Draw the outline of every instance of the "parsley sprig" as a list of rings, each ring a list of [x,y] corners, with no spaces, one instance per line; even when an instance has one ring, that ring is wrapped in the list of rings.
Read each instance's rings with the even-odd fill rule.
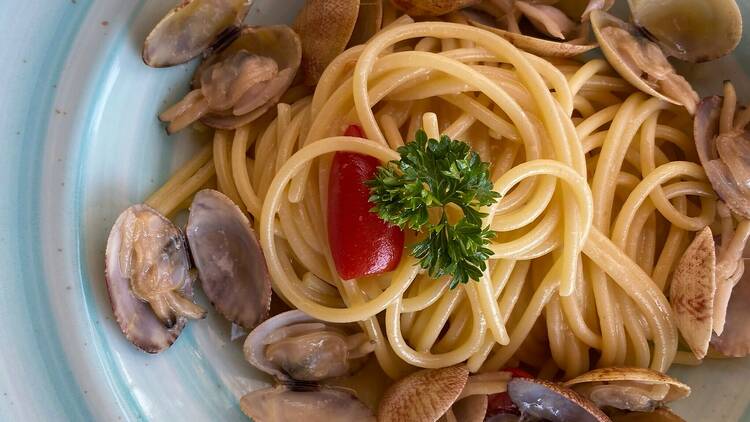
[[[450,288],[454,288],[460,283],[466,283],[471,279],[478,280],[486,267],[485,261],[493,254],[486,246],[496,234],[487,227],[482,228],[482,218],[487,215],[481,212],[479,208],[495,203],[501,195],[492,190],[492,184],[489,177],[489,164],[481,161],[477,153],[473,152],[468,144],[444,135],[438,140],[429,138],[422,129],[415,134],[415,140],[398,149],[401,158],[378,168],[375,178],[367,182],[371,191],[370,202],[374,204],[372,210],[388,223],[417,231],[426,232],[426,237],[412,246],[411,254],[419,260],[421,267],[429,271],[430,276],[436,278],[446,275],[452,276]],[[464,216],[454,224],[449,221],[446,211],[448,204],[453,204],[461,209]],[[429,209],[440,209],[440,215],[437,223],[430,223]]]

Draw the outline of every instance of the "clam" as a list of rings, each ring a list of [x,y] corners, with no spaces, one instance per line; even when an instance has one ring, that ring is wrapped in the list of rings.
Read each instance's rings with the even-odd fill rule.
[[[334,421],[375,420],[372,411],[348,390],[343,388],[322,386],[317,382],[349,374],[356,370],[364,357],[373,351],[374,347],[365,334],[352,329],[348,325],[324,323],[296,309],[279,314],[257,326],[246,338],[243,349],[246,359],[258,369],[274,377],[280,383],[275,387],[252,392],[241,398],[241,407],[244,413],[259,422],[268,422],[297,420],[330,422]]]
[[[392,422],[432,422],[437,420],[452,406],[467,383],[469,372],[466,366],[459,365],[438,369],[432,369],[422,370],[409,375],[392,385],[383,396],[380,402],[378,412],[378,420]]]
[[[349,42],[356,24],[360,6],[360,0],[307,0],[297,16],[293,26],[302,39],[302,61],[301,68],[307,85],[315,85],[325,69],[332,60],[344,51]]]
[[[204,293],[219,313],[229,320],[247,329],[251,329],[267,318],[271,299],[271,291],[270,278],[262,252],[256,236],[246,216],[229,198],[216,190],[206,189],[196,194],[191,205],[186,232],[192,256],[198,271]]]
[[[238,31],[236,38],[227,42],[225,47],[210,54],[197,70],[194,79],[194,88],[181,100],[160,114],[159,119],[169,123],[168,132],[173,133],[200,119],[206,125],[221,129],[233,129],[248,124],[261,116],[278,102],[281,96],[290,86],[300,65],[302,51],[299,37],[290,27],[282,25],[262,27],[245,27]]]
[[[657,44],[649,40],[636,27],[600,10],[591,11],[590,17],[594,33],[607,60],[623,78],[645,93],[675,104],[684,106],[692,115],[695,111],[699,98],[685,78],[677,74]]]
[[[599,407],[611,407],[616,409],[632,411],[650,412],[666,403],[686,397],[690,394],[690,387],[660,372],[644,368],[634,368],[614,367],[593,370],[565,382],[565,386],[572,388],[589,399]]]
[[[719,134],[719,118],[723,102],[722,97],[713,96],[704,99],[699,103],[694,120],[694,136],[696,147],[700,161],[714,190],[734,213],[745,218],[750,218],[750,163],[748,159],[750,155],[750,139],[744,128],[735,128],[723,134]]]
[[[350,374],[359,367],[362,359],[375,349],[365,333],[348,330],[347,326],[330,324],[314,318],[297,309],[279,314],[257,326],[246,338],[243,349],[246,358],[252,365],[283,383],[298,381],[315,382]]]
[[[660,408],[650,412],[624,412],[609,415],[613,422],[685,422],[683,419],[666,408]]]
[[[360,2],[356,23],[348,43],[349,46],[364,44],[381,29],[383,20],[383,1],[389,0],[367,0]]]
[[[750,301],[750,277],[746,274],[742,274],[736,284],[732,288],[731,293],[726,310],[726,319],[723,331],[719,333],[715,333],[710,343],[712,348],[725,356],[732,357],[742,357],[750,355],[750,330],[748,330],[748,321],[750,321],[750,309],[747,305]],[[746,247],[740,259],[747,259],[750,255],[750,251]]]
[[[180,333],[189,318],[205,318],[205,311],[191,301],[193,277],[190,272],[190,262],[184,237],[181,231],[165,217],[146,205],[135,205],[128,208],[119,216],[109,234],[105,256],[105,276],[110,300],[116,320],[128,340],[146,352],[157,353],[169,347]]]
[[[142,53],[143,61],[148,65],[154,67],[164,67],[184,63],[194,58],[209,48],[226,31],[231,33],[233,28],[241,24],[248,12],[252,2],[248,0],[183,0],[179,6],[173,9],[160,21],[146,38]]]
[[[424,16],[438,16],[442,15],[471,6],[480,2],[480,0],[391,0],[391,2],[396,8],[413,17]]]
[[[551,37],[563,40],[567,39],[578,30],[577,25],[562,11],[556,7],[549,5],[532,3],[518,0],[513,4],[532,24],[539,31]]]
[[[609,421],[608,417],[592,402],[570,389],[560,384],[541,380],[526,378],[513,378],[508,384],[508,394],[521,412],[521,420],[526,420],[530,417],[557,422],[575,421],[580,422],[602,422]]]
[[[712,60],[726,55],[733,51],[740,41],[742,33],[742,16],[735,0],[628,0],[633,22],[646,31],[650,38],[654,39],[668,55],[690,62],[702,62]]]
[[[321,388],[310,391],[297,391],[287,386],[280,385],[276,387],[253,391],[242,397],[240,403],[241,410],[249,417],[256,422],[281,422],[294,421],[317,422],[345,422],[356,421],[375,422],[375,418],[371,410],[348,391],[336,388]]]
[[[670,288],[670,300],[676,324],[682,336],[695,355],[697,359],[703,359],[706,355],[713,328],[714,301],[716,294],[716,257],[714,240],[710,227],[706,227],[697,235],[683,254],[674,271]]]
[[[487,411],[488,399],[486,394],[479,394],[466,397],[454,403],[451,409],[456,421],[465,422],[484,422]]]
[[[504,38],[520,49],[539,55],[549,57],[573,57],[582,54],[595,48],[596,44],[586,44],[583,38],[563,42],[550,40],[527,35],[496,27],[497,21],[485,13],[472,9],[466,9],[461,11],[465,16],[471,25],[494,33]],[[564,36],[558,25],[559,34]],[[570,34],[570,29],[566,31]]]

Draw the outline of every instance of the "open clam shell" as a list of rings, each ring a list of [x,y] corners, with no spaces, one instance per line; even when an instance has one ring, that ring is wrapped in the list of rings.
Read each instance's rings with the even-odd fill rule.
[[[173,277],[179,294],[188,299],[192,297],[192,281],[188,273],[190,266],[184,238],[180,230],[165,217],[146,205],[138,205],[130,206],[119,216],[109,234],[105,256],[105,277],[109,296],[115,318],[123,333],[130,342],[148,353],[158,353],[171,346],[185,326],[187,319],[184,315],[177,315],[172,322],[165,322],[157,316],[148,302],[136,296],[132,289],[131,280],[133,272],[125,268],[138,264],[130,261],[130,252],[126,250],[134,248],[131,230],[125,226],[133,225],[132,220],[137,214],[142,220],[143,230],[149,230],[153,227],[156,231],[151,250],[142,251],[141,255],[157,255],[168,258],[168,262],[162,261],[157,264],[157,271],[171,272],[165,276]],[[136,268],[134,272],[142,272]]]
[[[529,378],[513,378],[508,384],[508,393],[511,399],[521,412],[522,417],[527,416],[557,422],[577,421],[582,422],[606,422],[610,420],[597,406],[586,398],[561,384]]]
[[[649,412],[667,403],[687,397],[691,390],[689,386],[663,373],[646,368],[626,367],[613,367],[592,370],[568,381],[564,385],[573,389],[584,395],[598,406],[603,407],[607,406],[624,410]]]
[[[196,81],[205,69],[242,51],[252,55],[269,58],[276,62],[278,72],[273,79],[263,82],[257,86],[250,89],[253,95],[246,93],[240,101],[245,103],[240,108],[249,111],[243,112],[236,107],[223,112],[211,112],[202,117],[200,121],[209,126],[220,129],[234,129],[253,121],[261,116],[272,107],[276,105],[281,97],[291,85],[300,66],[302,54],[302,49],[299,36],[289,27],[284,25],[257,27],[245,27],[241,29],[238,37],[224,48],[208,56],[196,72]],[[247,102],[244,97],[248,97]]]
[[[562,58],[573,57],[587,52],[597,47],[596,44],[575,44],[571,42],[562,42],[549,40],[516,33],[508,31],[495,27],[492,22],[485,16],[472,10],[463,10],[462,12],[466,17],[471,25],[494,33],[504,38],[520,49],[539,55],[547,57],[558,57]]]
[[[352,331],[348,325],[328,323],[314,318],[298,310],[291,310],[277,315],[267,320],[254,329],[245,340],[243,351],[247,360],[255,367],[284,383],[293,383],[297,381],[316,382],[337,377],[349,375],[359,368],[362,358],[374,350],[374,346],[364,333]]]
[[[714,334],[710,344],[712,348],[725,356],[732,357],[744,357],[750,355],[750,326],[747,321],[750,321],[750,308],[747,303],[750,303],[750,274],[745,272],[732,290],[726,313],[726,320],[723,332],[719,335]],[[750,248],[746,247],[742,257],[745,259],[750,258]]]
[[[690,113],[694,113],[699,99],[697,94],[683,77],[678,75],[656,44],[650,41],[635,27],[603,11],[595,10],[590,15],[591,24],[602,51],[608,61],[612,66],[624,79],[643,92],[671,103],[684,106]],[[645,77],[656,79],[648,82]],[[632,52],[637,49],[637,53]]]
[[[205,189],[196,194],[190,208],[189,218],[186,230],[192,256],[198,271],[203,291],[212,304],[224,317],[248,330],[253,328],[268,317],[271,299],[271,289],[270,278],[264,257],[256,236],[247,217],[228,197],[215,190]]]
[[[242,411],[256,422],[296,421],[315,422],[349,422],[354,421],[375,422],[375,417],[370,409],[350,392],[343,389],[325,387],[311,391],[296,391],[286,386],[279,386],[250,392],[241,398],[240,405]]]
[[[697,108],[694,121],[694,139],[700,161],[714,190],[733,212],[745,218],[750,218],[750,193],[747,187],[742,185],[745,180],[738,181],[734,175],[740,173],[731,169],[720,155],[721,150],[717,146],[719,118],[723,101],[721,97],[713,96],[702,99]],[[735,141],[746,144],[745,131],[740,133],[723,135],[735,135]],[[735,157],[729,157],[728,160],[742,159],[734,153]]]
[[[160,21],[146,38],[142,53],[143,61],[148,65],[154,67],[165,67],[187,62],[205,51],[213,44],[222,32],[234,26],[241,24],[248,13],[252,0],[185,0],[177,7],[173,9]]]
[[[742,18],[736,0],[628,0],[633,21],[638,26],[644,29],[651,38],[655,40],[666,53],[681,60],[692,62],[702,62],[716,59],[732,52],[740,41],[742,34]]]

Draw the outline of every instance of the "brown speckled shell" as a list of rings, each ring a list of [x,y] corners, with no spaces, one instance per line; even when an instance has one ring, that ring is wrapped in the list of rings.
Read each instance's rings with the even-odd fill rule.
[[[655,384],[660,383],[670,385],[670,391],[664,401],[668,402],[686,397],[690,394],[691,388],[687,385],[663,373],[648,368],[628,367],[611,367],[605,368],[595,369],[570,380],[563,384],[568,387],[591,382],[607,382],[612,383],[618,381],[631,381]]]
[[[716,263],[715,244],[710,227],[706,227],[698,233],[684,253],[675,268],[670,287],[670,300],[676,324],[682,336],[693,352],[697,359],[703,359],[706,355],[713,327],[714,298],[716,293],[716,280],[715,273]]]
[[[379,405],[378,414],[378,421],[385,422],[434,422],[449,409],[462,391],[468,379],[469,372],[465,364],[446,368],[421,370],[406,377],[392,385],[385,393]]]

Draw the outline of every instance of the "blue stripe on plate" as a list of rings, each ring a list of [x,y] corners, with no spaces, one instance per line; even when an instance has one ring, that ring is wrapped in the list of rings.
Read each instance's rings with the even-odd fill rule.
[[[23,139],[18,156],[18,173],[11,180],[18,180],[18,185],[3,187],[15,192],[16,227],[6,227],[6,235],[14,237],[18,243],[15,262],[17,267],[5,268],[18,278],[16,288],[20,287],[25,301],[20,314],[10,316],[22,319],[13,338],[5,338],[4,342],[17,342],[28,361],[38,364],[32,367],[26,365],[27,377],[39,377],[32,384],[42,389],[31,404],[39,406],[39,414],[55,415],[68,420],[90,420],[91,416],[86,405],[81,389],[77,384],[63,353],[60,338],[55,326],[50,320],[51,316],[42,261],[39,213],[39,191],[42,169],[34,165],[42,162],[44,143],[55,95],[53,86],[59,79],[73,41],[92,2],[80,0],[77,4],[67,3],[53,6],[44,1],[28,1],[25,6],[47,9],[47,13],[39,17],[39,21],[25,23],[35,27],[36,45],[48,47],[43,51],[27,51],[29,65],[29,70],[34,69],[38,72],[26,95],[31,92],[23,132]],[[0,25],[8,24],[13,28],[13,23],[0,18]],[[1,403],[0,415],[6,414],[5,403]],[[29,397],[15,399],[29,401]],[[8,14],[6,18],[13,19],[13,14]],[[14,380],[23,384],[27,380]]]

